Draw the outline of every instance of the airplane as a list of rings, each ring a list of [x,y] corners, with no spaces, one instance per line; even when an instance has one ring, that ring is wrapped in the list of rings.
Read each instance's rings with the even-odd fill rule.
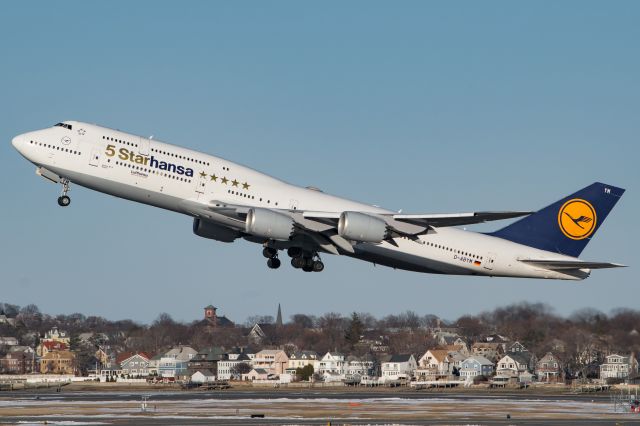
[[[538,211],[488,211],[446,214],[405,214],[327,194],[317,188],[296,186],[225,159],[114,129],[78,121],[63,121],[51,127],[21,134],[11,140],[18,152],[36,166],[36,174],[63,187],[58,203],[62,208],[70,205],[69,191],[71,183],[118,197],[184,214],[193,218],[193,232],[201,237],[229,243],[241,238],[262,245],[262,253],[271,269],[281,267],[281,254],[286,251],[294,268],[309,272],[321,272],[325,266],[319,254],[343,255],[396,269],[437,274],[579,280],[587,278],[594,269],[623,267],[618,263],[585,261],[578,258],[625,190],[615,186],[596,182]],[[513,218],[518,220],[494,232],[481,234],[457,227]]]

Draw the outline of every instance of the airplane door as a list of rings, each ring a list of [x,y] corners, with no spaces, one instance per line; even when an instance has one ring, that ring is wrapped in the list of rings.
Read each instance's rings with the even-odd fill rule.
[[[484,258],[483,267],[488,270],[493,270],[495,264],[496,254],[492,252],[488,252]]]
[[[138,146],[138,150],[139,154],[144,156],[148,156],[150,152],[150,139],[141,137],[140,136]]]
[[[89,165],[97,167],[99,165],[100,155],[101,152],[99,148],[93,148],[91,154],[91,156],[89,160]]]
[[[289,209],[292,210],[297,210],[298,206],[298,200],[292,199],[291,198]]]
[[[195,191],[200,194],[204,194],[206,188],[206,184],[208,176],[207,174],[202,175],[202,173],[198,175],[197,184]]]

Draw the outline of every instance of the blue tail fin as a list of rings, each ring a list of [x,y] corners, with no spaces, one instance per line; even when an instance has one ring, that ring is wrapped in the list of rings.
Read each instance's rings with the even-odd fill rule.
[[[491,234],[491,235],[535,248],[571,256],[578,257],[624,192],[624,189],[597,182],[548,206],[537,212]]]

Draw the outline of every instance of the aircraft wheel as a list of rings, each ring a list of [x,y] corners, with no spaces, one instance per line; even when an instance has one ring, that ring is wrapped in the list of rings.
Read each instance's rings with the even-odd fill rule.
[[[274,249],[270,247],[265,247],[262,253],[265,258],[274,258],[277,254],[277,250]]]
[[[290,247],[287,251],[288,256],[292,258],[296,258],[301,257],[303,253],[301,248],[299,247]]]
[[[69,206],[71,201],[69,196],[63,195],[58,198],[58,202],[59,206],[64,207]]]
[[[291,259],[291,264],[293,268],[299,269],[303,267],[303,262],[302,258],[298,257]]]
[[[305,272],[313,272],[313,267],[312,267],[305,266],[301,269]]]
[[[268,267],[272,269],[278,269],[281,265],[281,261],[277,258],[270,258],[267,262]]]
[[[313,264],[313,271],[315,272],[319,272],[323,271],[324,267],[324,266],[323,262],[319,261],[315,261]]]

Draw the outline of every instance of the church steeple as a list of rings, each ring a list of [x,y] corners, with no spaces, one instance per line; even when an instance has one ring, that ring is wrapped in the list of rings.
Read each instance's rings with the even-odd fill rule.
[[[276,326],[278,327],[282,327],[283,323],[282,319],[282,315],[280,303],[279,302],[278,307],[276,322]]]

